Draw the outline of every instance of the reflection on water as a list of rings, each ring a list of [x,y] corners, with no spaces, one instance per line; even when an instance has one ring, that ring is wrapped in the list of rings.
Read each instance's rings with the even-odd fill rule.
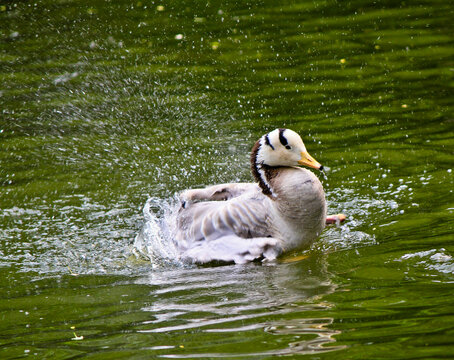
[[[179,352],[161,355],[167,357],[183,358],[198,357],[244,357],[301,354],[339,350],[343,346],[332,346],[336,339],[332,337],[340,332],[327,328],[334,320],[328,317],[317,318],[307,317],[295,319],[294,314],[321,314],[332,305],[319,301],[323,296],[334,291],[336,286],[330,282],[323,259],[305,264],[297,263],[276,266],[263,266],[251,264],[243,266],[225,266],[210,268],[188,268],[156,271],[145,277],[139,277],[137,284],[145,284],[156,288],[151,293],[152,304],[142,309],[152,315],[152,319],[142,323],[139,333],[148,334],[197,333],[199,343],[203,344],[206,336],[217,341],[212,340],[191,350],[189,343],[185,352],[175,346]],[[223,352],[216,351],[220,340],[232,339],[232,346],[241,339],[242,350]],[[264,338],[262,345],[255,343],[255,338],[259,335]],[[167,343],[157,345],[166,348],[172,347]],[[311,269],[311,275],[307,275],[307,269]]]

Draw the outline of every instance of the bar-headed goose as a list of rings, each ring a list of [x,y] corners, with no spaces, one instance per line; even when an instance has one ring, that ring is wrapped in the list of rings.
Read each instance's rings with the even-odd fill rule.
[[[301,138],[296,132],[288,129],[277,129],[261,137],[252,148],[251,157],[251,171],[257,183],[236,183],[216,185],[201,189],[186,190],[180,195],[181,207],[178,213],[175,239],[183,259],[198,263],[221,261],[243,263],[257,259],[272,260],[285,251],[307,247],[319,236],[327,223],[339,218],[326,216],[326,206],[323,188],[317,177],[311,171],[297,166],[304,165],[322,171],[322,166],[309,155]]]

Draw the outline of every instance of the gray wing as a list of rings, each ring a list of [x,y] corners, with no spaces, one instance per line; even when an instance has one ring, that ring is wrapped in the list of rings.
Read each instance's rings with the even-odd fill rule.
[[[186,208],[182,207],[179,212],[177,222],[178,231],[176,235],[177,244],[184,257],[191,259],[196,262],[206,262],[215,260],[232,261],[239,263],[249,261],[262,256],[269,259],[275,258],[280,252],[280,241],[270,236],[268,222],[270,199],[264,195],[259,191],[244,194],[226,201],[210,201],[194,203]]]

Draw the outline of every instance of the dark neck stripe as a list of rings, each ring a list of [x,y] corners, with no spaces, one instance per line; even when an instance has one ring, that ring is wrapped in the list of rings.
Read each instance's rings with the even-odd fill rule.
[[[272,192],[270,188],[263,177],[267,178],[266,177],[266,171],[268,166],[264,164],[260,164],[257,159],[259,150],[261,146],[259,141],[257,141],[254,146],[251,153],[251,170],[254,177],[257,182],[265,195],[272,195]]]
[[[266,134],[265,139],[265,144],[271,147],[272,149],[273,151],[274,149],[274,148],[272,144],[270,143],[269,136],[270,135]]]

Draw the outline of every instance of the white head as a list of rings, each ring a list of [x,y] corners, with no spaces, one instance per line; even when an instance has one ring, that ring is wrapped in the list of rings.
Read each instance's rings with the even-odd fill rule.
[[[297,133],[289,129],[276,129],[261,137],[259,141],[260,146],[259,147],[256,156],[256,164],[265,165],[273,167],[282,166],[290,166],[305,165],[320,170],[324,169],[320,163],[319,163],[309,155],[301,138]]]
[[[262,189],[264,194],[276,197],[276,195],[273,191],[270,181],[273,176],[273,172],[279,167],[291,167],[301,165],[305,165],[319,170],[323,169],[322,165],[309,155],[300,136],[294,131],[287,129],[276,129],[263,136],[257,141],[252,149],[251,156],[251,170],[254,177]]]

